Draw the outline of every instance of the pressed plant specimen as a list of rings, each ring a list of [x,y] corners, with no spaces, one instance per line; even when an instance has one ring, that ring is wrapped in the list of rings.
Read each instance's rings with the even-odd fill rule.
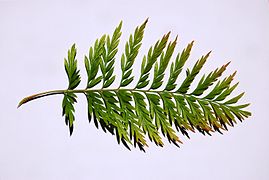
[[[94,45],[90,47],[88,55],[85,57],[84,62],[88,78],[86,88],[82,89],[76,89],[81,81],[76,58],[77,51],[74,43],[69,50],[67,58],[64,61],[64,65],[69,81],[68,88],[63,90],[56,90],[40,93],[24,98],[19,104],[19,106],[32,100],[46,96],[59,94],[63,94],[62,109],[62,114],[65,118],[65,123],[69,127],[70,135],[72,135],[75,121],[75,112],[74,105],[77,101],[77,94],[84,94],[87,99],[88,105],[88,117],[89,121],[93,121],[97,128],[101,127],[104,132],[108,132],[116,136],[117,141],[129,149],[129,145],[138,146],[142,151],[147,146],[146,136],[158,146],[163,146],[161,134],[178,147],[181,142],[176,132],[178,132],[189,137],[188,133],[197,131],[201,133],[210,135],[215,131],[222,133],[222,130],[228,130],[228,126],[234,126],[237,120],[241,121],[252,114],[244,109],[250,104],[242,104],[238,105],[237,103],[244,93],[234,96],[230,99],[230,95],[239,83],[231,84],[236,72],[220,80],[219,79],[229,64],[228,63],[216,69],[208,74],[203,75],[196,86],[194,86],[194,90],[190,91],[190,87],[207,60],[210,54],[210,52],[198,59],[192,68],[186,70],[186,75],[182,75],[182,71],[185,63],[189,58],[193,45],[192,41],[187,47],[173,57],[177,41],[177,37],[171,41],[169,40],[170,32],[166,34],[151,47],[143,58],[141,65],[140,76],[137,82],[134,82],[133,69],[133,65],[137,56],[142,43],[145,28],[148,21],[147,19],[144,23],[136,28],[134,33],[130,35],[120,59],[121,63],[121,79],[116,89],[110,87],[115,80],[114,67],[121,35],[122,21],[116,28],[112,36],[104,35],[95,41]],[[164,81],[166,69],[168,69],[168,80]],[[179,78],[183,79],[181,84],[176,83]],[[149,78],[152,72],[153,78]],[[96,89],[97,85],[102,87]],[[214,88],[208,89],[211,85]]]

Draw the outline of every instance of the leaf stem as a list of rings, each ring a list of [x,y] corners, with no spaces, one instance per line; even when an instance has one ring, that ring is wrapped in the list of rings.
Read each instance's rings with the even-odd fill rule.
[[[52,91],[48,91],[35,94],[24,98],[19,102],[18,107],[18,108],[22,105],[30,101],[40,98],[47,96],[59,94],[64,94],[69,92],[78,93],[83,93],[86,91],[84,90],[50,90]]]
[[[99,92],[108,91],[112,91],[116,92],[120,91],[120,90],[133,92],[133,91],[145,93],[158,93],[160,96],[160,93],[165,92],[166,92],[178,94],[184,95],[183,94],[176,92],[167,91],[163,90],[142,89],[128,88],[120,88],[110,89],[106,89],[100,88],[102,89],[73,89],[59,90],[55,90],[47,91],[35,94],[32,95],[24,98],[20,101],[17,107],[18,108],[22,105],[30,101],[41,98],[47,96],[55,95],[59,94],[74,93],[81,93],[86,95],[87,92],[91,92],[95,91]],[[183,96],[191,96],[187,94],[186,94]],[[200,98],[198,99],[204,100],[204,98]]]
[[[22,105],[30,101],[41,98],[47,96],[55,95],[59,94],[74,93],[82,93],[84,94],[88,92],[97,91],[102,91],[100,92],[107,91],[117,91],[122,90],[131,91],[148,92],[151,90],[147,90],[129,89],[105,89],[101,88],[103,89],[79,89],[69,90],[71,89],[63,90],[53,90],[39,93],[35,94],[32,95],[24,98],[19,102],[18,107],[18,108]],[[157,91],[151,91],[154,92],[159,92]]]

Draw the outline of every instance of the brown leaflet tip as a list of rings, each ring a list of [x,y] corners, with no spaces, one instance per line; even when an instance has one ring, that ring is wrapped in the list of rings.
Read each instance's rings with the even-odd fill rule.
[[[214,132],[212,128],[210,126],[206,125],[204,125],[206,126],[202,129],[208,132]]]
[[[178,138],[177,137],[176,141],[182,144],[184,143]]]
[[[149,21],[149,17],[147,17],[144,23],[147,23]]]
[[[235,71],[232,75],[233,78],[236,74],[238,72],[236,71]]]
[[[171,31],[170,31],[164,36],[168,39],[171,33]]]
[[[178,35],[177,35],[174,41],[175,42],[177,42],[178,38]]]
[[[231,62],[230,60],[228,63],[223,66],[227,67]]]

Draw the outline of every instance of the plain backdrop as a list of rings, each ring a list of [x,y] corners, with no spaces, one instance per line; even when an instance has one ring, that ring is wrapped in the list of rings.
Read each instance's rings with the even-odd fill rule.
[[[221,0],[185,1],[181,0],[149,1],[137,0],[133,1],[121,0],[107,1],[101,0],[91,1],[81,0],[51,1],[16,1],[0,0],[0,145],[0,180],[43,180],[101,179],[134,180],[138,179],[153,180],[173,179],[192,180],[200,179],[237,180],[241,179],[248,180],[269,180],[269,137],[268,133],[269,121],[268,116],[269,68],[269,2],[265,0]],[[142,56],[152,44],[164,34],[171,30],[172,39],[179,35],[177,51],[182,50],[190,41],[195,40],[195,44],[187,66],[191,68],[199,57],[212,50],[211,55],[201,74],[206,73],[228,62],[232,61],[223,77],[237,70],[237,75],[233,83],[241,81],[234,95],[243,91],[247,92],[240,103],[252,103],[248,109],[253,115],[242,123],[238,124],[223,135],[215,133],[211,137],[196,133],[190,133],[190,140],[178,134],[184,143],[179,149],[165,141],[165,148],[156,147],[153,143],[149,143],[150,147],[146,149],[146,153],[140,152],[137,148],[130,151],[117,144],[115,137],[96,129],[93,123],[89,124],[87,117],[87,104],[84,96],[78,94],[78,102],[76,106],[76,119],[73,137],[69,136],[68,127],[64,125],[64,120],[61,116],[61,95],[48,97],[29,103],[18,109],[17,105],[21,98],[38,92],[55,89],[63,89],[67,87],[67,80],[63,64],[63,60],[72,44],[76,43],[78,50],[78,64],[81,71],[82,81],[79,87],[84,88],[87,79],[83,62],[83,58],[94,41],[103,34],[111,34],[119,22],[123,20],[123,33],[115,66],[117,78],[116,85],[120,77],[119,58],[129,34],[133,32],[136,26],[141,24],[147,18],[149,18],[141,50],[134,67],[135,77],[139,76],[139,70]]]

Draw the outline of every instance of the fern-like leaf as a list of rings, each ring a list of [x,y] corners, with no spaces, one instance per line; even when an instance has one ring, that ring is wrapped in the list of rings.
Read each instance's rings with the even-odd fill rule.
[[[126,53],[122,54],[121,61],[122,77],[120,85],[122,87],[124,87],[128,85],[133,81],[134,77],[130,77],[132,73],[132,67],[137,56],[140,48],[142,44],[141,42],[143,38],[144,32],[144,30],[148,21],[148,19],[140,26],[136,27],[134,34],[134,35],[131,34],[128,42],[126,42],[125,48],[125,52]]]
[[[162,136],[167,138],[169,142],[178,146],[182,143],[178,135],[178,131],[189,138],[189,132],[199,132],[205,135],[210,135],[216,131],[220,133],[237,123],[237,120],[241,121],[252,114],[244,109],[250,104],[237,104],[244,94],[244,93],[231,97],[230,96],[239,84],[232,84],[236,72],[220,81],[220,79],[230,62],[202,77],[192,92],[188,92],[194,81],[209,57],[210,52],[200,58],[190,71],[187,67],[186,76],[180,75],[186,62],[189,58],[194,43],[193,41],[180,53],[173,57],[174,51],[176,51],[177,37],[173,40],[169,42],[170,32],[166,34],[151,47],[148,52],[143,58],[141,66],[140,76],[136,84],[135,88],[127,88],[134,79],[132,67],[137,56],[142,43],[145,28],[148,20],[136,27],[134,34],[130,35],[128,40],[125,45],[125,49],[120,59],[122,76],[118,88],[113,89],[109,87],[114,83],[116,76],[114,74],[115,62],[121,35],[122,22],[116,27],[112,35],[104,35],[95,41],[94,45],[90,47],[88,56],[85,56],[84,62],[88,78],[86,88],[84,89],[76,89],[80,82],[79,70],[77,68],[76,49],[74,44],[68,52],[68,57],[64,61],[69,83],[67,90],[60,90],[50,91],[33,95],[25,98],[19,103],[19,106],[29,101],[42,97],[57,94],[63,94],[64,96],[62,104],[63,114],[66,123],[69,127],[70,135],[72,134],[75,120],[75,112],[74,105],[77,100],[77,94],[81,93],[86,96],[88,104],[88,118],[90,123],[92,119],[97,128],[101,127],[104,132],[108,132],[116,137],[118,143],[122,143],[126,148],[130,149],[130,146],[139,147],[143,152],[147,146],[146,137],[157,145],[162,147],[164,144]],[[164,81],[165,72],[168,66],[170,70],[167,82]],[[179,76],[184,79],[181,84],[176,89]],[[102,82],[102,88],[99,89],[95,87]],[[151,83],[150,77],[150,73],[153,73],[153,78]],[[214,87],[209,90],[210,85]]]
[[[64,60],[64,64],[66,72],[68,76],[69,84],[68,86],[68,90],[72,90],[76,88],[79,84],[81,80],[80,79],[79,70],[77,70],[77,64],[76,55],[77,51],[76,53],[75,43],[68,52],[68,58]],[[67,126],[68,125],[69,127],[70,135],[72,135],[73,129],[73,123],[75,120],[74,114],[75,110],[74,108],[74,104],[76,101],[76,97],[75,93],[71,92],[68,92],[64,93],[64,96],[62,104],[63,111],[62,115],[65,116],[65,121]]]

